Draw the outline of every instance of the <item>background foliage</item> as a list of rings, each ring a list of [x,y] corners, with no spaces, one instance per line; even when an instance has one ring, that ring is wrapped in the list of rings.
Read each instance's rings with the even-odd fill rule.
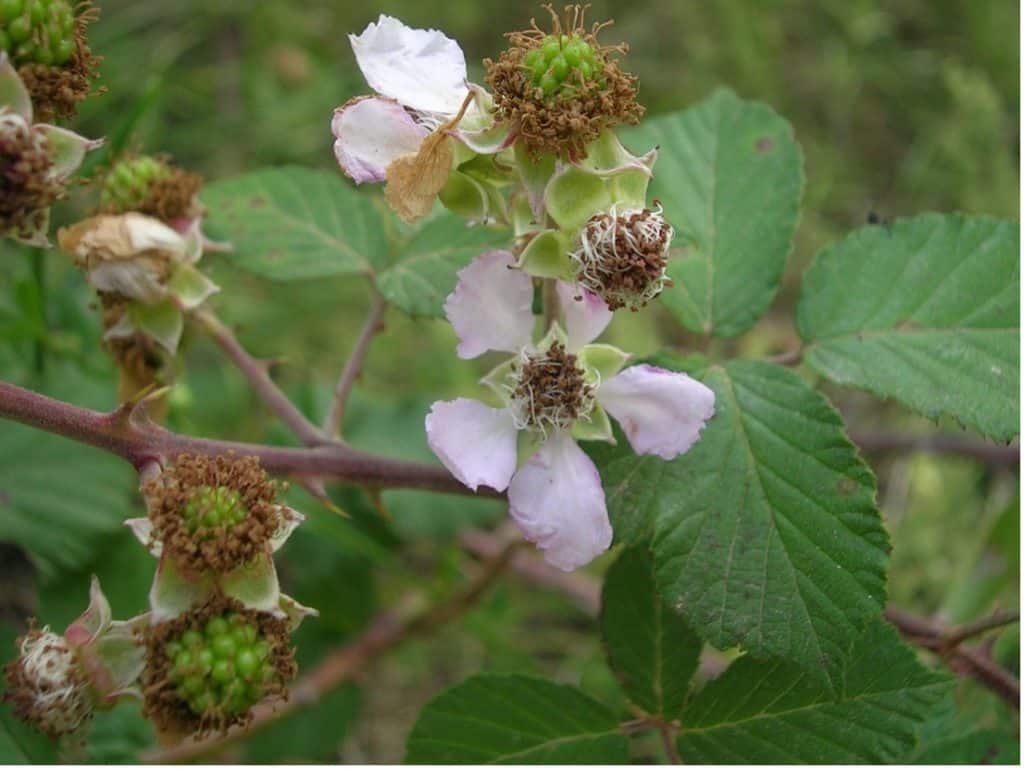
[[[805,194],[794,249],[786,264],[782,289],[752,332],[710,344],[708,355],[759,358],[813,338],[821,327],[810,307],[794,322],[799,277],[816,251],[863,224],[871,211],[888,218],[932,209],[1017,218],[1019,177],[1017,10],[1012,3],[933,0],[702,3],[637,1],[626,4],[594,3],[593,19],[616,16],[611,36],[631,42],[629,68],[640,76],[641,98],[652,116],[687,107],[723,86],[771,106],[791,124],[804,153]],[[213,180],[269,165],[297,164],[335,174],[328,123],[332,109],[365,89],[345,37],[385,11],[415,26],[439,27],[462,43],[476,80],[480,59],[501,50],[501,31],[525,26],[530,10],[515,2],[276,3],[106,2],[92,36],[109,93],[89,101],[75,127],[86,135],[107,135],[114,145],[167,153]],[[371,686],[343,688],[309,712],[269,731],[237,747],[237,757],[259,760],[399,761],[422,703],[474,672],[532,674],[579,687],[582,692],[521,682],[523,696],[548,700],[557,711],[591,696],[606,704],[651,703],[656,690],[643,669],[622,680],[636,638],[609,639],[610,668],[599,640],[598,622],[562,598],[508,578],[482,605],[436,637],[393,654],[372,671]],[[142,610],[153,565],[118,524],[139,509],[128,472],[105,456],[4,424],[0,429],[0,540],[18,545],[2,549],[2,661],[10,657],[16,626],[30,613],[61,627],[82,609],[89,572],[98,573],[119,616]],[[1014,473],[967,458],[905,453],[869,456],[891,545],[889,598],[912,610],[960,623],[1018,602],[1018,506]],[[297,638],[304,667],[358,631],[379,606],[416,584],[429,596],[449,593],[471,569],[454,537],[463,525],[497,523],[502,508],[491,503],[403,492],[383,494],[384,517],[362,493],[341,489],[335,499],[353,518],[342,520],[297,490],[294,502],[311,517],[281,554],[282,579],[289,593],[323,611]],[[229,289],[214,305],[256,355],[287,357],[279,378],[307,413],[319,416],[370,302],[355,259],[305,280],[279,284],[236,270],[229,258],[207,257],[212,278]],[[42,280],[32,259],[5,244],[0,255],[0,377],[91,407],[110,407],[114,401],[113,368],[97,350],[98,324],[81,277],[57,254],[48,255]],[[421,423],[430,401],[466,392],[483,370],[454,358],[454,338],[445,323],[408,319],[394,310],[371,352],[344,427],[355,446],[429,460]],[[205,338],[187,338],[187,366],[172,396],[170,426],[193,434],[287,443],[292,442]],[[962,682],[950,696],[959,707],[938,713],[914,758],[1003,755],[1008,716],[986,691]],[[644,355],[671,344],[689,352],[702,319],[670,304],[616,320],[609,340]],[[877,401],[861,391],[822,387],[854,432],[926,432],[935,426],[894,401]],[[103,715],[80,760],[131,761],[153,738],[134,708]],[[409,237],[384,213],[382,233],[336,228],[332,236],[355,239],[378,270],[390,269],[389,299],[403,303],[402,261]],[[0,756],[8,760],[52,758],[52,747],[17,728],[1,710]],[[684,738],[693,760],[728,760],[727,747],[757,734],[713,733]],[[767,387],[747,363],[720,375],[752,398]],[[686,722],[715,724],[711,690],[689,704]],[[613,720],[597,704],[580,710],[588,734]],[[906,757],[904,736],[887,735],[877,745],[890,758]],[[654,584],[643,562],[614,565],[638,584]],[[996,651],[1003,663],[1016,668],[1016,639],[1005,632]],[[12,527],[12,509],[40,512],[33,530]],[[868,553],[862,563],[868,604],[878,574]],[[658,691],[664,708],[677,709],[686,693]],[[820,681],[798,692],[812,715]],[[417,250],[444,242],[447,234],[426,232]],[[437,314],[433,303],[406,307],[417,315]],[[739,639],[742,630],[721,625],[722,640]],[[691,659],[671,659],[677,670],[694,672]],[[638,743],[633,749],[657,757],[658,746]],[[810,753],[775,756],[779,761],[814,759]],[[669,628],[684,650],[687,628]],[[599,756],[623,747],[611,736]],[[57,214],[73,219],[77,200]],[[812,414],[827,432],[828,415]],[[960,429],[942,416],[942,429]]]

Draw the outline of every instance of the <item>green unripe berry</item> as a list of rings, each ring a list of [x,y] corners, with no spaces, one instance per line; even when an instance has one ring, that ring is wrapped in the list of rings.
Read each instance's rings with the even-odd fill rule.
[[[541,50],[545,59],[549,61],[560,52],[561,48],[559,41],[552,36],[547,36],[541,44]]]
[[[189,630],[164,645],[164,651],[171,663],[169,677],[178,695],[196,715],[212,714],[218,712],[235,715],[243,714],[264,696],[278,678],[277,668],[270,659],[271,647],[255,623],[234,612],[226,612],[221,615],[210,617],[200,630]]]
[[[23,9],[23,4],[22,0],[0,0],[0,23],[8,23],[22,13]]]
[[[21,15],[10,21],[7,28],[8,33],[13,43],[17,44],[27,41],[31,35],[32,29],[31,21],[28,15]]]
[[[32,63],[48,66],[61,66],[67,63],[74,54],[77,47],[75,37],[75,15],[71,0],[0,0],[0,23],[5,25],[4,34],[0,39],[0,46],[9,53],[16,66]]]
[[[234,657],[237,651],[237,644],[232,636],[225,634],[214,637],[211,642],[211,647],[215,656],[220,659],[229,659]]]
[[[242,521],[248,514],[237,491],[226,487],[215,487],[201,486],[193,495],[182,512],[183,517],[190,532],[195,533],[200,525],[207,528],[213,528],[219,526],[232,526]],[[128,179],[118,177],[123,185]]]
[[[550,63],[550,70],[552,75],[557,81],[562,82],[569,72],[570,68],[569,64],[565,57],[558,55]]]
[[[545,96],[551,95],[560,87],[560,83],[552,74],[547,74],[542,77],[539,84]]]
[[[149,196],[150,186],[156,181],[169,178],[172,172],[166,164],[150,156],[139,156],[120,160],[114,164],[104,181],[100,195],[101,206],[115,209],[119,213],[137,209],[143,205]]]
[[[551,35],[544,38],[538,48],[532,49],[526,53],[523,60],[534,85],[540,88],[546,97],[558,94],[579,85],[580,78],[585,81],[592,80],[595,73],[599,71],[598,56],[593,46],[576,34],[570,35],[563,34],[558,38]]]

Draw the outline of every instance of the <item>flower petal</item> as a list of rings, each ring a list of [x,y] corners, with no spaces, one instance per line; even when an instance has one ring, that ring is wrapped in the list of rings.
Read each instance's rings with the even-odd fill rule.
[[[576,352],[599,336],[611,321],[613,313],[599,296],[581,287],[574,287],[559,280],[556,287],[568,337],[567,349],[571,352]]]
[[[531,342],[534,320],[532,311],[533,287],[531,278],[521,271],[513,269],[514,261],[512,254],[506,251],[489,251],[479,256],[458,274],[459,279],[455,289],[445,300],[444,310],[459,339],[457,354],[464,359],[474,358],[490,350],[517,352]]]
[[[458,111],[467,94],[465,57],[459,45],[439,31],[410,28],[397,19],[382,14],[376,23],[370,23],[360,36],[350,35],[349,39],[358,64],[368,84],[381,95],[394,98],[403,105],[417,110],[451,115]]]
[[[504,491],[516,469],[517,453],[517,431],[511,413],[505,409],[495,409],[475,400],[460,398],[452,401],[434,403],[425,421],[428,444],[449,471],[461,482],[475,492],[479,485],[486,485],[498,491]]]
[[[534,542],[543,551],[548,562],[565,571],[571,571],[586,564],[610,547],[613,531],[609,523],[601,480],[594,464],[567,433],[560,432],[551,436],[512,478],[508,493],[510,513],[525,537]]]
[[[344,172],[358,184],[384,181],[386,168],[400,156],[416,153],[428,133],[427,129],[418,125],[400,104],[391,99],[371,97],[359,97],[336,109],[331,123],[332,131],[335,137],[334,150],[338,162]]]
[[[602,384],[597,393],[597,400],[621,425],[633,449],[639,454],[655,454],[668,461],[687,451],[697,440],[704,425],[714,414],[714,392],[703,384],[685,374],[669,371],[648,365],[638,365],[626,369]]]

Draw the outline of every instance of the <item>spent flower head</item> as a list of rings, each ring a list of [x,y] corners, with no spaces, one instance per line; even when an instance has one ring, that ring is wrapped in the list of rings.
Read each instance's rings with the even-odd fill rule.
[[[23,82],[14,69],[6,52],[0,52],[0,182],[0,236],[12,238],[30,245],[49,246],[47,234],[51,205],[65,194],[69,177],[80,165],[87,151],[97,148],[103,141],[90,141],[70,131],[51,125],[33,122],[32,102]]]
[[[586,146],[608,128],[618,124],[638,122],[644,110],[636,101],[636,77],[621,70],[614,56],[626,53],[627,45],[602,45],[598,40],[599,33],[613,22],[596,23],[588,30],[584,22],[586,6],[572,5],[566,7],[561,18],[550,5],[551,30],[542,30],[533,19],[529,29],[507,34],[511,46],[495,60],[485,59],[486,81],[492,92],[498,118],[510,124],[513,136],[522,143],[532,157],[548,154],[575,161],[586,157]]]
[[[555,286],[565,330],[555,323],[539,343],[532,342],[535,320],[532,311],[533,283],[530,276],[514,268],[514,257],[506,251],[487,252],[461,271],[456,289],[446,300],[445,311],[459,338],[459,357],[472,358],[492,349],[514,353],[515,357],[498,366],[483,380],[502,401],[498,409],[468,398],[435,403],[426,419],[427,442],[445,466],[464,484],[474,490],[481,484],[508,493],[510,513],[526,538],[538,544],[551,564],[568,571],[584,565],[609,547],[612,536],[601,482],[595,465],[576,444],[576,439],[614,441],[608,416],[616,418],[635,452],[670,459],[689,450],[714,412],[714,394],[708,387],[684,374],[645,365],[622,368],[630,356],[607,344],[593,344],[613,315],[600,296],[560,281]]]
[[[129,338],[138,333],[145,334],[172,354],[177,350],[184,324],[183,314],[198,307],[219,288],[195,267],[202,254],[205,242],[199,230],[199,219],[194,220],[184,235],[157,219],[130,211],[120,215],[102,215],[90,218],[59,231],[58,238],[61,249],[75,258],[76,265],[85,272],[88,281],[100,294],[104,301],[105,340]]]
[[[174,458],[174,462],[142,487],[149,514],[147,519],[133,519],[130,524],[143,543],[157,554],[169,557],[185,572],[210,572],[224,574],[248,565],[258,556],[267,555],[277,549],[303,518],[298,512],[277,502],[278,484],[267,475],[255,456],[239,457],[232,454],[214,456],[181,454]]]
[[[5,667],[6,692],[3,699],[12,702],[16,717],[54,738],[77,732],[92,716],[95,710],[110,707],[122,696],[139,694],[137,680],[142,671],[143,651],[135,642],[135,631],[147,621],[145,615],[125,622],[113,621],[109,604],[94,576],[91,587],[89,607],[60,636],[49,629],[33,627],[17,641],[19,656]]]

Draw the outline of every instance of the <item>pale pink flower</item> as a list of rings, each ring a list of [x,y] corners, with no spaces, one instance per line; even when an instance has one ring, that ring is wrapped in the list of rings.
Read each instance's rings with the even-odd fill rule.
[[[410,28],[397,19],[383,14],[359,35],[348,36],[357,62],[367,82],[377,95],[357,97],[336,109],[332,121],[335,155],[343,171],[358,184],[385,181],[388,166],[399,157],[416,154],[430,132],[457,116],[472,90],[473,100],[452,135],[476,152],[495,152],[508,144],[507,130],[495,130],[490,112],[492,100],[482,88],[468,83],[465,57],[458,43],[437,30]]]
[[[610,546],[612,535],[600,477],[592,460],[575,444],[577,439],[614,441],[608,416],[616,418],[635,452],[671,459],[689,450],[714,412],[714,394],[708,387],[686,375],[643,364],[622,369],[629,356],[609,345],[592,343],[603,331],[613,315],[602,300],[590,292],[559,282],[557,290],[564,330],[556,323],[540,343],[533,345],[532,279],[515,268],[512,253],[496,251],[485,253],[461,272],[459,283],[444,306],[459,339],[459,357],[473,358],[491,349],[516,353],[483,380],[503,401],[498,409],[468,398],[435,403],[425,421],[429,445],[442,462],[461,482],[475,491],[481,484],[508,493],[510,512],[526,538],[536,543],[550,563],[568,572],[587,563]]]

